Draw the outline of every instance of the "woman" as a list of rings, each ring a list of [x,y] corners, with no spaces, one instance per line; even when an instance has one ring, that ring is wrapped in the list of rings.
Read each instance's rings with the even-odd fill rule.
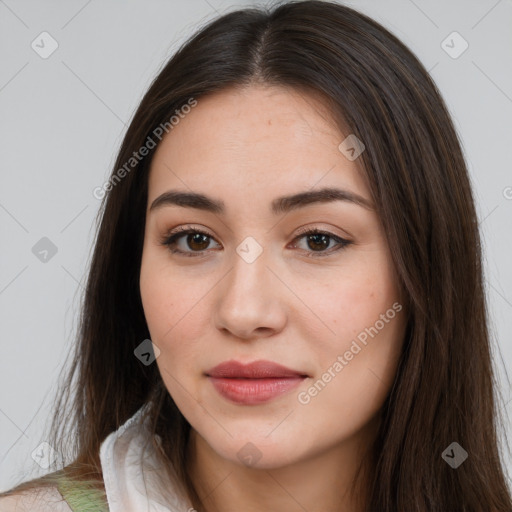
[[[36,510],[83,510],[96,504],[97,510],[222,511],[241,510],[390,511],[511,511],[512,507],[497,444],[498,403],[493,381],[482,276],[480,242],[471,187],[458,139],[442,98],[424,67],[404,45],[376,22],[345,6],[329,2],[307,1],[280,5],[269,12],[252,8],[230,13],[210,23],[177,52],[151,85],[128,128],[110,180],[94,192],[105,200],[85,297],[79,341],[72,369],[56,410],[53,447],[65,439],[64,426],[77,427],[74,460],[60,471],[18,486],[0,501],[4,511],[18,504]],[[69,404],[73,413],[68,425],[63,412]]]

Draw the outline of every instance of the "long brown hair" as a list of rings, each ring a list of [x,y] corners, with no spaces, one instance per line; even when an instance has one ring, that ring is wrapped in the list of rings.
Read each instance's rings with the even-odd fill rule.
[[[322,96],[344,135],[355,134],[366,146],[358,162],[364,172],[385,231],[400,283],[406,294],[408,322],[396,379],[384,405],[381,426],[364,468],[368,484],[364,493],[364,511],[482,511],[511,512],[512,504],[499,449],[499,428],[502,424],[498,386],[492,364],[478,224],[469,177],[459,141],[443,99],[425,68],[408,48],[378,23],[351,8],[332,2],[311,0],[279,4],[270,9],[246,9],[230,12],[210,22],[186,42],[162,69],[145,95],[124,137],[112,175],[125,165],[153,132],[193,97],[200,105],[201,97],[232,86],[243,87],[256,83],[284,86]],[[98,231],[84,298],[76,350],[56,407],[52,427],[53,446],[63,447],[65,440],[73,440],[69,469],[77,478],[101,481],[99,444],[143,405],[148,403],[153,432],[162,438],[161,460],[175,471],[198,511],[204,509],[186,472],[185,451],[190,427],[164,386],[156,364],[145,366],[134,355],[134,350],[149,334],[140,299],[139,280],[152,149],[122,179],[112,183],[100,209]],[[455,470],[443,460],[442,452],[455,441],[468,453],[468,459]],[[34,480],[12,491],[42,483]]]

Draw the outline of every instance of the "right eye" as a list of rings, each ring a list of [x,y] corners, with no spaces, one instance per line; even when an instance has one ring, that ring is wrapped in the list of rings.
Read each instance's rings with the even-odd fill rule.
[[[206,250],[210,243],[208,239],[213,240],[213,237],[207,232],[197,228],[181,227],[175,230],[164,237],[160,244],[167,246],[170,252],[174,254],[178,254],[186,256],[201,256],[204,251]],[[183,238],[185,241],[185,248],[178,248],[179,243]],[[187,247],[192,249],[196,249],[198,250],[187,251]]]

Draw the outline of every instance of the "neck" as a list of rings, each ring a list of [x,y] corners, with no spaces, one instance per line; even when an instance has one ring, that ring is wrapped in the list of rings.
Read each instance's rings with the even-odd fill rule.
[[[310,457],[282,466],[263,469],[247,467],[228,459],[222,457],[212,449],[202,436],[192,428],[187,448],[188,454],[188,470],[205,512],[237,512],[241,510],[249,512],[280,512],[284,510],[291,512],[317,511],[328,512],[362,512],[361,496],[366,485],[360,480],[357,486],[353,486],[359,464],[372,444],[378,426],[377,422],[373,422],[355,436]]]

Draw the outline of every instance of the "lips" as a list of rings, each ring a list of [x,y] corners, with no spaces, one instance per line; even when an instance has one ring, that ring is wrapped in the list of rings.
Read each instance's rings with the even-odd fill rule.
[[[296,371],[273,362],[261,360],[250,363],[246,365],[233,360],[221,363],[210,370],[207,375],[211,377],[226,378],[257,379],[287,377],[307,376],[304,372]]]
[[[269,401],[297,387],[308,375],[303,372],[291,369],[273,362],[260,360],[245,365],[237,361],[231,360],[222,363],[209,370],[206,374],[219,394],[232,402],[245,405],[254,405]]]

